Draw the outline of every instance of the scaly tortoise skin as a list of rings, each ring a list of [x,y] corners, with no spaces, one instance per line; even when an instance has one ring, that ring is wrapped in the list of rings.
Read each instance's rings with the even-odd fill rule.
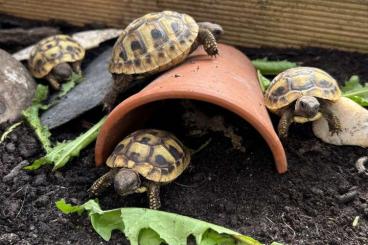
[[[198,25],[191,16],[173,11],[162,11],[164,12],[149,13],[135,20],[128,25],[115,44],[113,50],[112,58],[109,67],[109,71],[113,74],[114,80],[114,86],[110,93],[105,97],[105,107],[110,110],[118,94],[126,90],[131,84],[133,80],[139,79],[168,69],[180,63],[193,51],[200,45],[204,45],[205,51],[211,56],[216,56],[218,53],[217,45],[214,31],[222,32],[222,27],[212,28],[209,24],[203,22]]]
[[[113,169],[98,179],[89,190],[93,195],[99,195],[103,190],[114,182],[115,189],[120,195],[124,196],[133,193],[140,193],[146,191],[148,192],[149,204],[150,208],[157,209],[160,207],[159,186],[170,182],[174,180],[188,167],[191,157],[190,153],[176,137],[167,131],[151,129],[147,129],[134,132],[121,141],[116,147],[106,162],[107,166]],[[141,185],[139,175],[145,179]],[[131,183],[127,183],[127,180],[131,180]],[[127,176],[127,170],[129,173]]]
[[[76,41],[67,35],[55,35],[39,41],[31,52],[30,58],[28,62],[30,70],[33,76],[37,78],[46,78],[55,89],[59,89],[61,81],[68,79],[72,71],[81,74],[80,64],[85,55],[85,49]],[[58,70],[55,70],[61,67],[63,74],[57,74]]]
[[[281,116],[278,129],[280,138],[286,138],[287,134],[288,128],[292,122],[303,123],[316,120],[324,115],[329,123],[330,133],[338,133],[341,129],[340,122],[329,110],[327,105],[336,101],[342,96],[338,84],[334,78],[324,71],[320,69],[312,67],[297,67],[286,70],[275,77],[268,88],[265,93],[265,106],[271,111]]]

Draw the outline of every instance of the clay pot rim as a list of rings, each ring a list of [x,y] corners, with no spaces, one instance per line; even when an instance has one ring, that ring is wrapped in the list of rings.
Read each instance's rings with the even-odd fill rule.
[[[209,94],[193,91],[155,91],[155,93],[146,93],[144,89],[142,91],[128,98],[118,105],[110,114],[104,124],[110,124],[110,121],[115,121],[115,118],[120,116],[124,112],[128,112],[150,103],[166,100],[174,99],[178,100],[183,99],[198,100],[216,105],[228,110],[245,120],[258,131],[271,149],[272,152],[275,159],[277,171],[281,174],[287,172],[287,167],[286,163],[283,165],[277,164],[281,162],[285,162],[284,156],[276,154],[274,154],[273,148],[278,148],[274,140],[266,133],[267,129],[261,124],[257,124],[258,121],[254,115],[243,109],[239,106],[228,101],[215,96],[207,95]],[[96,165],[98,166],[102,165],[97,162],[104,162],[96,156]],[[99,134],[104,134],[104,129],[108,130],[106,127],[102,127]],[[99,140],[97,138],[96,147],[97,148],[99,144]]]

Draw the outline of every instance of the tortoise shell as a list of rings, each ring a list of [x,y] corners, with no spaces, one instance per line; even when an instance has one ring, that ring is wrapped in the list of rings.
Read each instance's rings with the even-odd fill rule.
[[[198,34],[199,28],[196,22],[191,16],[171,11],[162,11],[164,12],[149,13],[137,19],[130,23],[118,39],[114,46],[112,58],[109,68],[110,72],[114,74],[150,74],[168,69],[184,60],[190,52],[192,45],[196,39]]]
[[[44,39],[37,43],[31,52],[29,63],[29,67],[31,72],[34,77],[39,78],[45,77],[55,66],[61,63],[68,62],[75,62],[83,59],[85,54],[85,49],[76,41],[67,35],[55,35]]]
[[[337,83],[336,80],[323,70],[311,67],[295,67],[287,70],[277,75],[273,80],[265,93],[265,105],[272,111],[277,111],[287,106],[302,96],[312,96],[332,101],[338,100],[341,96],[341,92]]]
[[[106,164],[112,168],[125,168],[132,169],[138,172],[139,174],[152,181],[163,183],[171,182],[179,176],[187,167],[190,161],[190,153],[176,137],[170,133],[165,131],[152,129],[138,130],[128,136],[117,145],[113,152],[107,160]]]

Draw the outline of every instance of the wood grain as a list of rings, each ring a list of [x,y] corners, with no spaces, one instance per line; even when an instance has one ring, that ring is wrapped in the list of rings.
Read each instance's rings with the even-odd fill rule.
[[[158,0],[154,1],[138,0],[84,0],[80,1],[62,0],[49,0],[41,5],[39,0],[0,0],[0,12],[25,18],[41,20],[55,19],[64,20],[77,25],[81,25],[94,22],[105,23],[113,27],[124,28],[130,21],[148,12],[169,9],[190,14],[198,21],[212,21],[223,25],[226,33],[222,42],[247,47],[259,47],[263,46],[280,47],[296,47],[311,46],[363,52],[368,52],[368,0],[362,0],[278,0],[199,0],[195,1],[181,0]]]

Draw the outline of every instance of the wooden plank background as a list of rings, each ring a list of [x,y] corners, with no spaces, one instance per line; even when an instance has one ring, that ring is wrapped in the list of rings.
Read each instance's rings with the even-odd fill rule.
[[[224,27],[226,34],[223,41],[230,44],[248,47],[259,47],[263,46],[280,47],[296,47],[311,46],[363,52],[368,52],[368,0],[224,0],[158,0],[154,1],[140,0],[47,0],[0,0],[0,12],[25,18],[41,20],[55,19],[64,20],[79,25],[94,22],[102,22],[114,27],[123,28],[134,19],[148,12],[169,9],[190,14],[198,21],[211,21],[219,23]]]

